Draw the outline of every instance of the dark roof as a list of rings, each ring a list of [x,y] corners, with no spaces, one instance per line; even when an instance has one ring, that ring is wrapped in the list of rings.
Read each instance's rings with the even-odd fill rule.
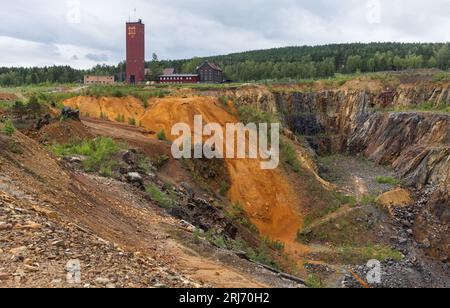
[[[198,69],[206,64],[207,65],[211,67],[211,68],[215,70],[222,71],[222,69],[215,63],[207,61],[204,62],[204,63],[200,65],[197,69]]]

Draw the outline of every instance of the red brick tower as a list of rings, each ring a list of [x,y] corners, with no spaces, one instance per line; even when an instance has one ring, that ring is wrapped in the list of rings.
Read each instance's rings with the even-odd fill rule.
[[[145,68],[145,26],[142,22],[142,19],[137,22],[130,22],[126,23],[126,82],[129,84],[138,84],[144,82]]]

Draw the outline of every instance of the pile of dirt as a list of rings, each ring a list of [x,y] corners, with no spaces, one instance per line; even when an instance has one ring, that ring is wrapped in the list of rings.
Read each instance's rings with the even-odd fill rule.
[[[0,93],[0,101],[5,101],[9,102],[16,101],[18,98],[15,94],[11,93]]]
[[[64,121],[55,121],[50,124],[45,126],[37,132],[36,139],[40,142],[44,144],[51,143],[55,143],[64,144],[76,140],[89,139],[93,138],[93,136],[88,129],[82,122],[73,120],[68,120]]]
[[[84,96],[80,96],[65,101],[64,105],[81,111],[81,116],[103,119],[107,119],[113,121],[119,120],[125,123],[129,123],[132,119],[137,123],[139,123],[145,111],[142,102],[136,98],[132,97],[115,98],[113,97],[105,97],[97,98]]]

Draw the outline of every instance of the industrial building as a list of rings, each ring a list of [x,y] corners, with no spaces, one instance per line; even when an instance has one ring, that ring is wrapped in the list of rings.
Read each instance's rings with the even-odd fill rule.
[[[127,22],[126,25],[126,82],[129,84],[139,84],[145,82],[145,26],[142,22],[142,20],[138,20],[137,22]]]
[[[222,69],[216,64],[208,61],[205,61],[204,63],[197,68],[197,73],[200,77],[200,82],[203,83],[221,83],[224,81],[224,77]]]
[[[91,75],[87,75],[85,76],[84,77],[84,84],[87,85],[97,84],[98,85],[109,85],[114,84],[115,80],[114,81],[114,76],[101,76]]]
[[[163,75],[159,76],[159,83],[164,84],[174,84],[193,83],[198,83],[200,82],[199,75],[197,74],[169,74],[167,75]]]
[[[168,84],[193,83],[222,83],[224,78],[222,69],[216,64],[211,62],[206,61],[196,69],[196,74],[176,74],[172,73],[175,69],[165,69],[163,75],[159,76],[159,83]]]
[[[145,66],[145,26],[140,18],[137,22],[126,22],[126,72],[125,81],[129,84],[141,84],[145,82],[147,76],[151,73]],[[191,74],[176,74],[175,69],[171,68],[165,69],[163,74],[158,78],[158,82],[167,84],[171,83],[175,84],[186,83],[222,83],[224,80],[223,70],[216,64],[208,61],[206,61],[197,68],[195,73]]]

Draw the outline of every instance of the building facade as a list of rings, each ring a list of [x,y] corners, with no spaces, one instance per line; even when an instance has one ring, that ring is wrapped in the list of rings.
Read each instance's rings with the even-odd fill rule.
[[[200,82],[203,83],[221,83],[224,81],[224,77],[222,69],[216,64],[211,62],[206,61],[201,65],[197,68],[197,73],[200,77]]]
[[[114,76],[99,76],[91,75],[87,75],[85,76],[84,77],[84,84],[87,85],[97,84],[100,85],[109,85],[114,84],[115,80],[114,81]]]
[[[130,22],[126,23],[126,82],[129,84],[139,84],[145,81],[145,26],[142,22],[142,19],[137,22]]]
[[[159,76],[159,83],[164,84],[176,84],[195,83],[199,83],[200,81],[199,75],[195,74],[170,74],[168,75],[163,75]]]

